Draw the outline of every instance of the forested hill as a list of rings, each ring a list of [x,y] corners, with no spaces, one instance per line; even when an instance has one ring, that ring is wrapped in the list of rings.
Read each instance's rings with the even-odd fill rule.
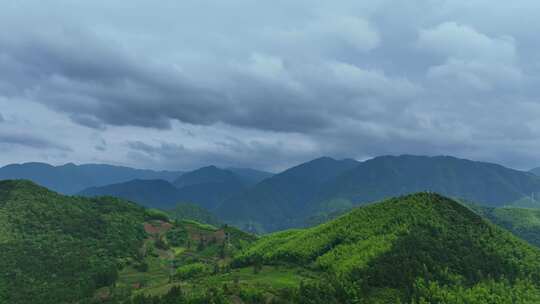
[[[64,196],[26,181],[0,181],[0,303],[20,304],[37,303],[179,304],[228,303],[242,304],[281,303],[321,304],[336,303],[540,303],[540,251],[508,232],[491,224],[470,209],[452,200],[433,193],[420,193],[391,199],[356,209],[327,223],[309,229],[285,231],[258,238],[229,226],[215,227],[186,220],[169,221],[164,213],[145,209],[128,202],[108,197],[92,199]],[[178,219],[200,214],[181,211]]]
[[[359,208],[331,222],[309,229],[280,232],[262,238],[234,261],[237,266],[258,264],[269,265],[284,264],[301,265],[331,274],[328,280],[303,286],[298,294],[299,301],[312,299],[309,303],[375,303],[508,303],[516,302],[533,303],[540,300],[539,284],[540,280],[540,251],[509,233],[489,223],[467,208],[454,201],[438,195],[429,193],[421,193],[387,200],[381,203]]]
[[[138,259],[138,251],[144,237],[143,224],[146,214],[143,208],[133,204],[113,198],[90,199],[63,196],[26,181],[0,181],[0,303],[73,303],[92,296],[97,288],[110,285],[117,279],[119,269],[126,261],[134,261]]]

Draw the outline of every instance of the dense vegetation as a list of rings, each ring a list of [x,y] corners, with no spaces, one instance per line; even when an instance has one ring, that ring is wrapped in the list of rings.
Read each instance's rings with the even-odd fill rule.
[[[138,250],[144,237],[142,224],[146,215],[145,210],[135,205],[113,198],[88,199],[62,196],[27,181],[0,181],[0,303],[72,303],[77,300],[91,297],[97,288],[110,285],[117,279],[119,270],[125,265],[138,260]]]
[[[153,220],[145,223],[145,229],[148,234],[141,251],[142,263],[138,265],[132,264],[121,271],[115,287],[107,289],[105,299],[111,303],[160,303],[175,300],[175,303],[212,303],[209,299],[216,299],[224,294],[222,287],[226,282],[233,283],[232,272],[229,264],[232,257],[255,241],[256,237],[229,226],[216,227],[187,220],[168,222],[161,220]]]
[[[540,247],[540,209],[536,208],[525,208],[509,206],[501,207],[485,207],[469,201],[461,199],[454,199],[460,203],[467,207],[487,220],[511,232],[515,235],[527,241],[533,245]],[[334,203],[333,209],[326,211],[322,211],[306,219],[305,224],[306,227],[312,227],[322,224],[338,217],[352,210],[352,207],[347,204]]]
[[[482,218],[480,214],[518,234],[527,232],[538,224],[538,212],[530,210],[507,208],[495,209],[466,206],[434,193],[420,193],[396,198],[358,208],[316,227],[278,232],[259,238],[228,225],[216,226],[185,219],[184,214],[208,215],[199,208],[187,205],[180,206],[177,214],[143,208],[128,202],[108,197],[91,199],[63,196],[26,181],[0,181],[0,303],[120,303],[124,304],[215,303],[455,303],[538,303],[540,299],[540,251],[536,248]],[[346,207],[346,203],[336,201],[331,205]]]
[[[393,199],[355,210],[333,221],[310,229],[279,232],[263,238],[234,260],[234,265],[239,266],[259,264],[275,265],[283,263],[302,266],[329,274],[329,279],[305,285],[300,288],[298,297],[306,299],[321,299],[310,303],[368,303],[380,301],[387,303],[410,302],[431,303],[438,299],[444,299],[443,303],[487,303],[494,293],[506,297],[523,297],[524,303],[533,303],[540,298],[540,292],[537,285],[540,278],[540,251],[492,224],[458,203],[435,194],[422,193]],[[499,303],[505,303],[501,297]]]
[[[468,205],[473,210],[482,216],[486,218],[495,224],[506,229],[521,238],[538,247],[540,247],[540,209],[517,208],[513,207],[494,208],[488,207],[483,207],[476,205]]]
[[[223,223],[213,214],[207,210],[195,204],[189,203],[178,203],[175,208],[167,212],[171,219],[178,220],[190,220],[198,222],[215,226],[219,226]]]

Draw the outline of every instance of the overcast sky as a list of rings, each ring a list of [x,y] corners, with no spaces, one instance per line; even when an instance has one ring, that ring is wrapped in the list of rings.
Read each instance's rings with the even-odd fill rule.
[[[1,0],[0,20],[0,165],[16,162],[43,161],[54,164],[99,162],[160,169],[190,169],[206,165],[253,167],[274,171],[320,156],[362,159],[384,154],[450,155],[500,163],[514,168],[527,169],[540,165],[540,1],[500,1],[476,0],[345,1],[151,0],[109,1],[56,0],[52,1]]]

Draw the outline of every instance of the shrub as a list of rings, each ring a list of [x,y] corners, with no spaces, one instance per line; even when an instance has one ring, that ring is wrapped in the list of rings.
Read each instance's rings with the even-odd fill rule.
[[[208,266],[202,263],[195,263],[193,264],[189,264],[178,268],[176,272],[176,276],[177,278],[186,280],[187,279],[191,279],[206,275],[207,274],[211,273],[211,271]]]

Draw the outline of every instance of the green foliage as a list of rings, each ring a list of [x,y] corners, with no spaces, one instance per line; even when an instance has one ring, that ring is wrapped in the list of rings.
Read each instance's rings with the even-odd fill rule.
[[[284,231],[258,238],[230,226],[217,227],[188,220],[164,222],[163,213],[144,209],[133,204],[113,198],[88,199],[62,196],[30,183],[21,181],[0,182],[0,303],[91,303],[95,300],[104,303],[147,304],[260,303],[356,303],[538,303],[540,299],[540,251],[487,221],[459,203],[432,193],[422,193],[400,197],[356,209],[329,222],[312,228]],[[528,209],[482,209],[482,215],[493,218],[517,231],[523,231],[539,224],[537,214]],[[142,229],[146,219],[147,227],[148,235]]]
[[[217,217],[207,210],[195,204],[187,203],[178,203],[174,209],[168,212],[171,218],[175,220],[190,220],[214,226],[220,226],[221,222],[217,218]]]
[[[114,198],[86,199],[78,197],[68,197],[56,194],[27,181],[1,181],[0,186],[0,209],[4,216],[0,216],[0,226],[5,228],[0,244],[0,298],[7,303],[66,303],[90,297],[97,288],[110,285],[117,279],[119,270],[125,262],[138,259],[138,250],[145,235],[141,225],[144,217],[144,210],[137,206]]]
[[[534,283],[529,280],[517,280],[512,283],[505,279],[498,281],[490,279],[474,285],[470,287],[441,285],[437,282],[423,280],[419,278],[414,287],[413,304],[443,303],[448,304],[476,304],[491,303],[495,304],[518,303],[527,304],[540,303],[540,291]]]
[[[211,270],[209,266],[202,263],[193,263],[195,264],[190,264],[179,267],[176,271],[176,277],[183,280],[197,278],[211,273],[212,270]]]
[[[508,207],[498,208],[482,207],[468,202],[464,202],[467,206],[477,213],[486,218],[495,224],[506,229],[521,238],[538,247],[540,247],[540,209],[532,209]]]
[[[160,220],[166,222],[170,221],[169,214],[161,210],[155,209],[147,209],[145,212],[145,221]]]
[[[473,286],[491,279],[498,283],[507,278],[511,289],[515,281],[530,279],[534,282],[540,281],[540,252],[507,232],[491,224],[456,202],[434,194],[421,193],[388,200],[382,203],[356,209],[350,213],[330,222],[310,229],[286,231],[263,237],[235,259],[234,266],[253,265],[261,262],[267,264],[283,263],[298,264],[331,274],[341,287],[337,288],[335,283],[327,282],[337,297],[343,293],[351,304],[358,293],[372,299],[391,298],[402,301],[410,301],[415,293],[415,283],[419,278],[453,288]],[[310,293],[317,288],[304,287],[305,292]],[[358,289],[348,286],[351,281]]]

